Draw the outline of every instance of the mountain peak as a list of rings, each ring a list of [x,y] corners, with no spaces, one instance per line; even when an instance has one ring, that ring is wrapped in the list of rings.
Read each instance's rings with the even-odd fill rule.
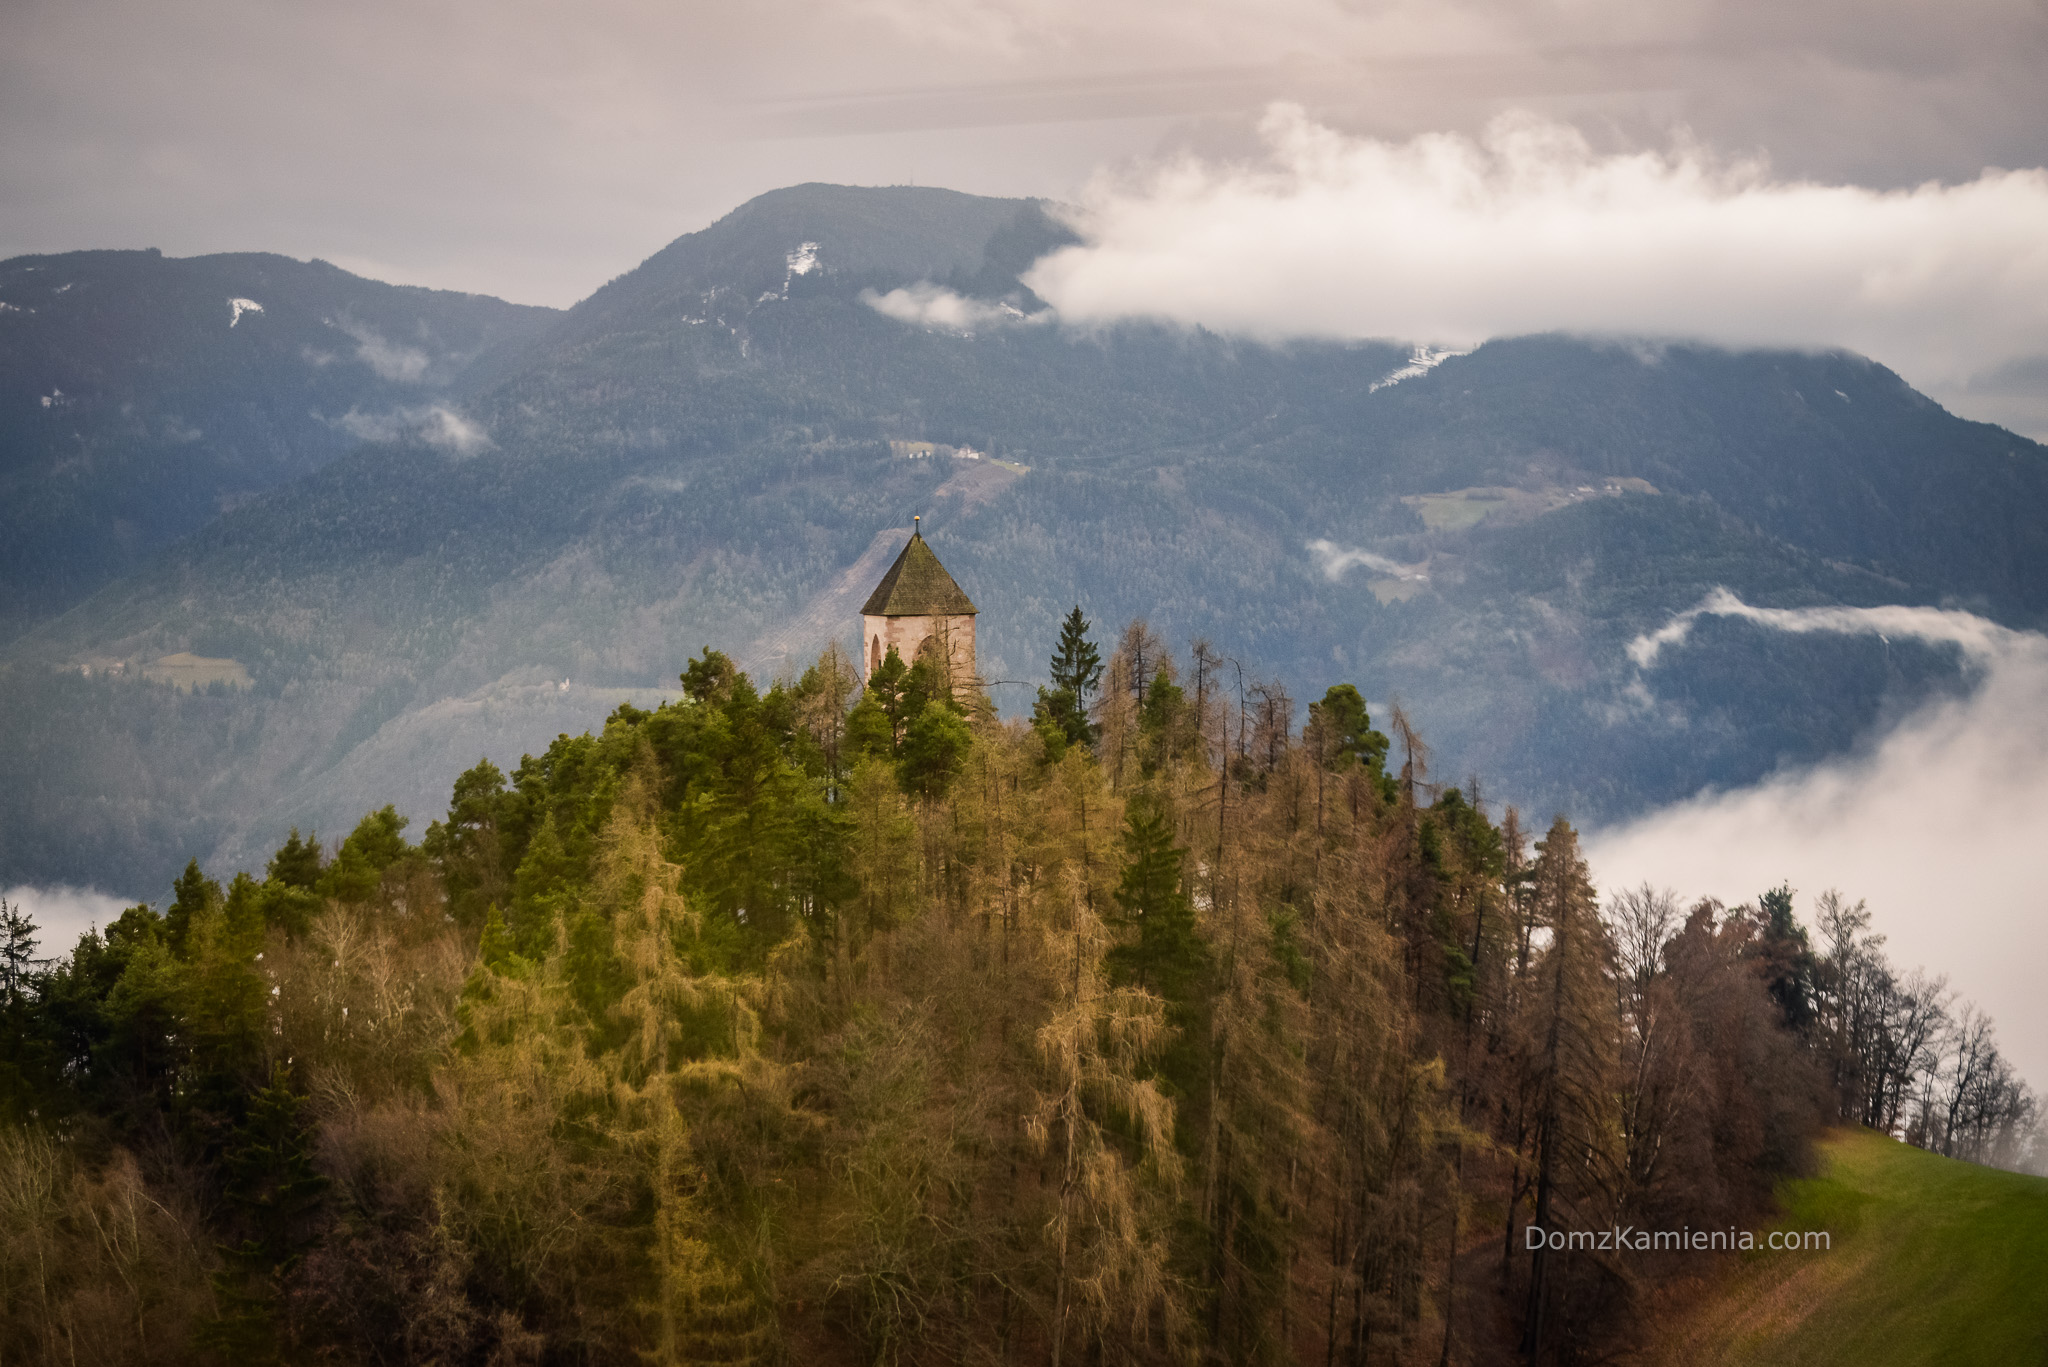
[[[785,290],[798,255],[838,292],[893,288],[929,280],[975,296],[1000,297],[1019,290],[1017,276],[1042,254],[1076,239],[1037,199],[985,197],[930,187],[807,183],[766,192],[747,201],[702,230],[682,236],[578,305],[576,315],[616,322],[648,306],[665,312],[724,291],[748,301]]]

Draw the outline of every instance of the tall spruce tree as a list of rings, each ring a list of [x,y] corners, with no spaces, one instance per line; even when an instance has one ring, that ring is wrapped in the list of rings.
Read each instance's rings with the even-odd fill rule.
[[[1185,1006],[1196,993],[1209,959],[1182,876],[1186,851],[1175,843],[1174,814],[1165,800],[1154,792],[1139,792],[1127,806],[1124,839],[1125,865],[1115,896],[1118,922],[1134,936],[1110,952],[1107,959],[1118,979],[1158,993],[1173,1007]]]
[[[1759,896],[1757,915],[1757,946],[1755,952],[1767,988],[1788,1027],[1803,1034],[1812,1022],[1812,991],[1815,962],[1806,930],[1799,923],[1794,912],[1794,895],[1788,884],[1781,884]]]
[[[24,996],[36,971],[43,963],[36,958],[38,928],[19,904],[0,899],[0,1004],[12,1006]]]
[[[1099,684],[1103,671],[1103,664],[1098,650],[1088,635],[1090,625],[1077,604],[1063,622],[1060,638],[1050,662],[1051,689],[1040,692],[1039,707],[1064,733],[1071,744],[1090,741],[1092,729],[1087,718],[1087,695]]]
[[[1612,1143],[1618,1131],[1613,946],[1597,913],[1597,897],[1575,830],[1559,815],[1537,849],[1530,894],[1552,938],[1540,961],[1530,1029],[1537,1098],[1537,1170],[1533,1224],[1543,1230],[1595,1228],[1615,1213],[1603,1201],[1612,1192],[1617,1162]],[[1522,1351],[1534,1362],[1542,1352],[1546,1322],[1573,1288],[1552,1286],[1555,1271],[1546,1243],[1532,1248]]]

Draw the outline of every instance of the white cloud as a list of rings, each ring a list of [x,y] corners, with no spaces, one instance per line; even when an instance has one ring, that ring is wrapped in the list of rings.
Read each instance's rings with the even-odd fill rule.
[[[861,301],[884,315],[909,324],[935,330],[966,333],[989,327],[1046,321],[1050,314],[1046,311],[1028,315],[1011,304],[970,298],[925,281],[912,286],[879,293],[871,289],[862,291]]]
[[[480,425],[444,405],[402,408],[382,413],[365,413],[355,408],[332,422],[359,440],[381,444],[412,439],[459,456],[473,455],[493,445],[487,431]]]
[[[443,406],[431,407],[420,429],[421,439],[433,446],[464,456],[472,455],[492,445],[487,432],[478,424]]]
[[[1315,557],[1325,577],[1332,582],[1340,581],[1349,569],[1360,566],[1384,575],[1404,579],[1427,579],[1426,572],[1419,566],[1403,565],[1388,558],[1362,549],[1346,548],[1326,539],[1317,539],[1306,543],[1306,547]]]
[[[17,885],[0,894],[6,902],[21,907],[38,928],[39,958],[55,958],[68,954],[86,931],[96,927],[103,929],[136,901],[91,890],[62,886]]]
[[[1872,356],[1922,384],[1955,382],[2048,350],[2048,171],[1988,171],[1966,183],[1887,191],[1774,178],[1761,161],[1724,161],[1683,140],[1666,152],[1598,153],[1574,128],[1522,112],[1498,115],[1478,138],[1437,132],[1398,143],[1342,134],[1281,103],[1260,124],[1267,157],[1257,165],[1182,157],[1135,179],[1098,178],[1073,214],[1085,242],[1042,259],[1024,279],[1070,322],[1145,315],[1260,336],[1392,337],[1470,347],[1492,337],[1547,331],[1678,336],[1737,346],[1847,347]]]
[[[2001,1045],[2037,1086],[2048,1086],[2048,995],[2040,990],[2038,967],[2048,950],[2048,889],[2039,872],[2043,812],[2048,810],[2048,637],[2009,630],[1966,613],[1902,607],[1762,610],[1718,594],[1630,650],[1640,665],[1652,666],[1668,651],[1685,648],[1687,629],[1700,614],[1734,615],[1782,631],[1881,635],[1955,645],[1982,673],[1970,695],[1926,706],[1858,752],[1732,792],[1709,792],[1618,828],[1588,833],[1587,850],[1601,886],[1669,885],[1688,896],[1715,895],[1733,904],[1789,880],[1809,918],[1813,898],[1830,886],[1869,902],[1895,964],[1943,973],[1999,1020]]]
[[[344,320],[333,325],[357,342],[357,358],[384,380],[403,383],[423,383],[433,362],[425,351],[393,342],[366,325]]]
[[[1684,644],[1699,616],[1734,617],[1794,634],[1819,633],[1907,638],[1955,646],[1978,665],[1990,665],[2013,654],[2023,642],[2037,639],[1966,611],[1904,606],[1769,609],[1750,606],[1724,588],[1716,588],[1693,608],[1677,614],[1659,630],[1639,636],[1627,647],[1628,656],[1639,669],[1652,669],[1665,648]]]

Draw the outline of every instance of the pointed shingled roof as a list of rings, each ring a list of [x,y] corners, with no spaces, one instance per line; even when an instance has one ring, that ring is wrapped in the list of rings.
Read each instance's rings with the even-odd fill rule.
[[[861,610],[864,616],[972,615],[978,611],[916,531]]]

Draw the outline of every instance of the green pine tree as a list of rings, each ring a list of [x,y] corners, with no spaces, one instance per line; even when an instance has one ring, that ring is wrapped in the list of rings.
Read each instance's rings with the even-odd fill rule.
[[[190,929],[195,919],[220,904],[223,895],[219,883],[205,876],[195,859],[189,861],[185,870],[174,882],[174,900],[164,915],[164,928],[168,945],[174,954],[183,955]]]
[[[1353,684],[1332,685],[1321,702],[1310,704],[1310,726],[1322,739],[1327,748],[1327,764],[1339,768],[1354,763],[1362,764],[1374,775],[1382,774],[1391,743],[1385,734],[1373,729],[1365,700]]]
[[[1122,926],[1136,935],[1108,955],[1119,979],[1159,993],[1171,1004],[1186,1003],[1193,995],[1209,959],[1183,879],[1184,850],[1175,843],[1173,816],[1165,800],[1141,791],[1128,803],[1123,841],[1125,862],[1115,899]]]
[[[1064,731],[1070,743],[1084,743],[1092,739],[1092,730],[1087,717],[1087,696],[1099,684],[1103,671],[1103,664],[1097,648],[1088,636],[1090,625],[1077,604],[1063,622],[1060,638],[1050,662],[1051,688],[1040,692],[1040,704]]]
[[[511,871],[505,867],[505,829],[510,806],[516,799],[508,791],[504,774],[486,758],[455,780],[447,819],[431,823],[421,842],[422,851],[439,866],[448,895],[450,912],[465,926],[477,926],[486,907],[504,900],[509,890]]]
[[[230,1202],[236,1209],[243,1237],[239,1243],[221,1248],[224,1263],[213,1279],[219,1307],[217,1317],[202,1329],[202,1339],[228,1359],[247,1365],[283,1360],[278,1321],[284,1288],[312,1241],[311,1223],[329,1183],[314,1167],[315,1127],[305,1119],[307,1097],[293,1092],[283,1065],[275,1067],[268,1084],[251,1095],[246,1115],[225,1158]]]
[[[9,903],[0,898],[0,1004],[11,1008],[22,999],[42,962],[35,957],[38,928],[18,903]]]
[[[396,812],[395,807],[389,805],[365,815],[353,832],[338,847],[334,861],[322,873],[319,884],[320,892],[346,902],[360,903],[369,901],[377,892],[384,870],[416,850],[405,842],[401,833],[410,820]]]
[[[279,927],[295,938],[306,935],[322,901],[317,891],[322,871],[322,852],[317,838],[302,838],[297,828],[293,827],[285,844],[280,847],[268,863],[259,899],[263,920],[268,925]]]
[[[1794,910],[1794,893],[1786,883],[1762,894],[1758,900],[1758,937],[1754,951],[1767,989],[1788,1028],[1803,1032],[1811,1025],[1813,1017],[1812,993],[1815,963],[1806,929],[1798,922]]]
[[[322,852],[316,834],[303,839],[295,825],[290,830],[288,839],[275,853],[266,867],[266,879],[295,889],[312,889],[318,881],[322,864]]]
[[[966,721],[949,702],[935,700],[927,703],[906,729],[900,760],[901,781],[907,790],[929,797],[941,797],[972,744],[972,733]]]

